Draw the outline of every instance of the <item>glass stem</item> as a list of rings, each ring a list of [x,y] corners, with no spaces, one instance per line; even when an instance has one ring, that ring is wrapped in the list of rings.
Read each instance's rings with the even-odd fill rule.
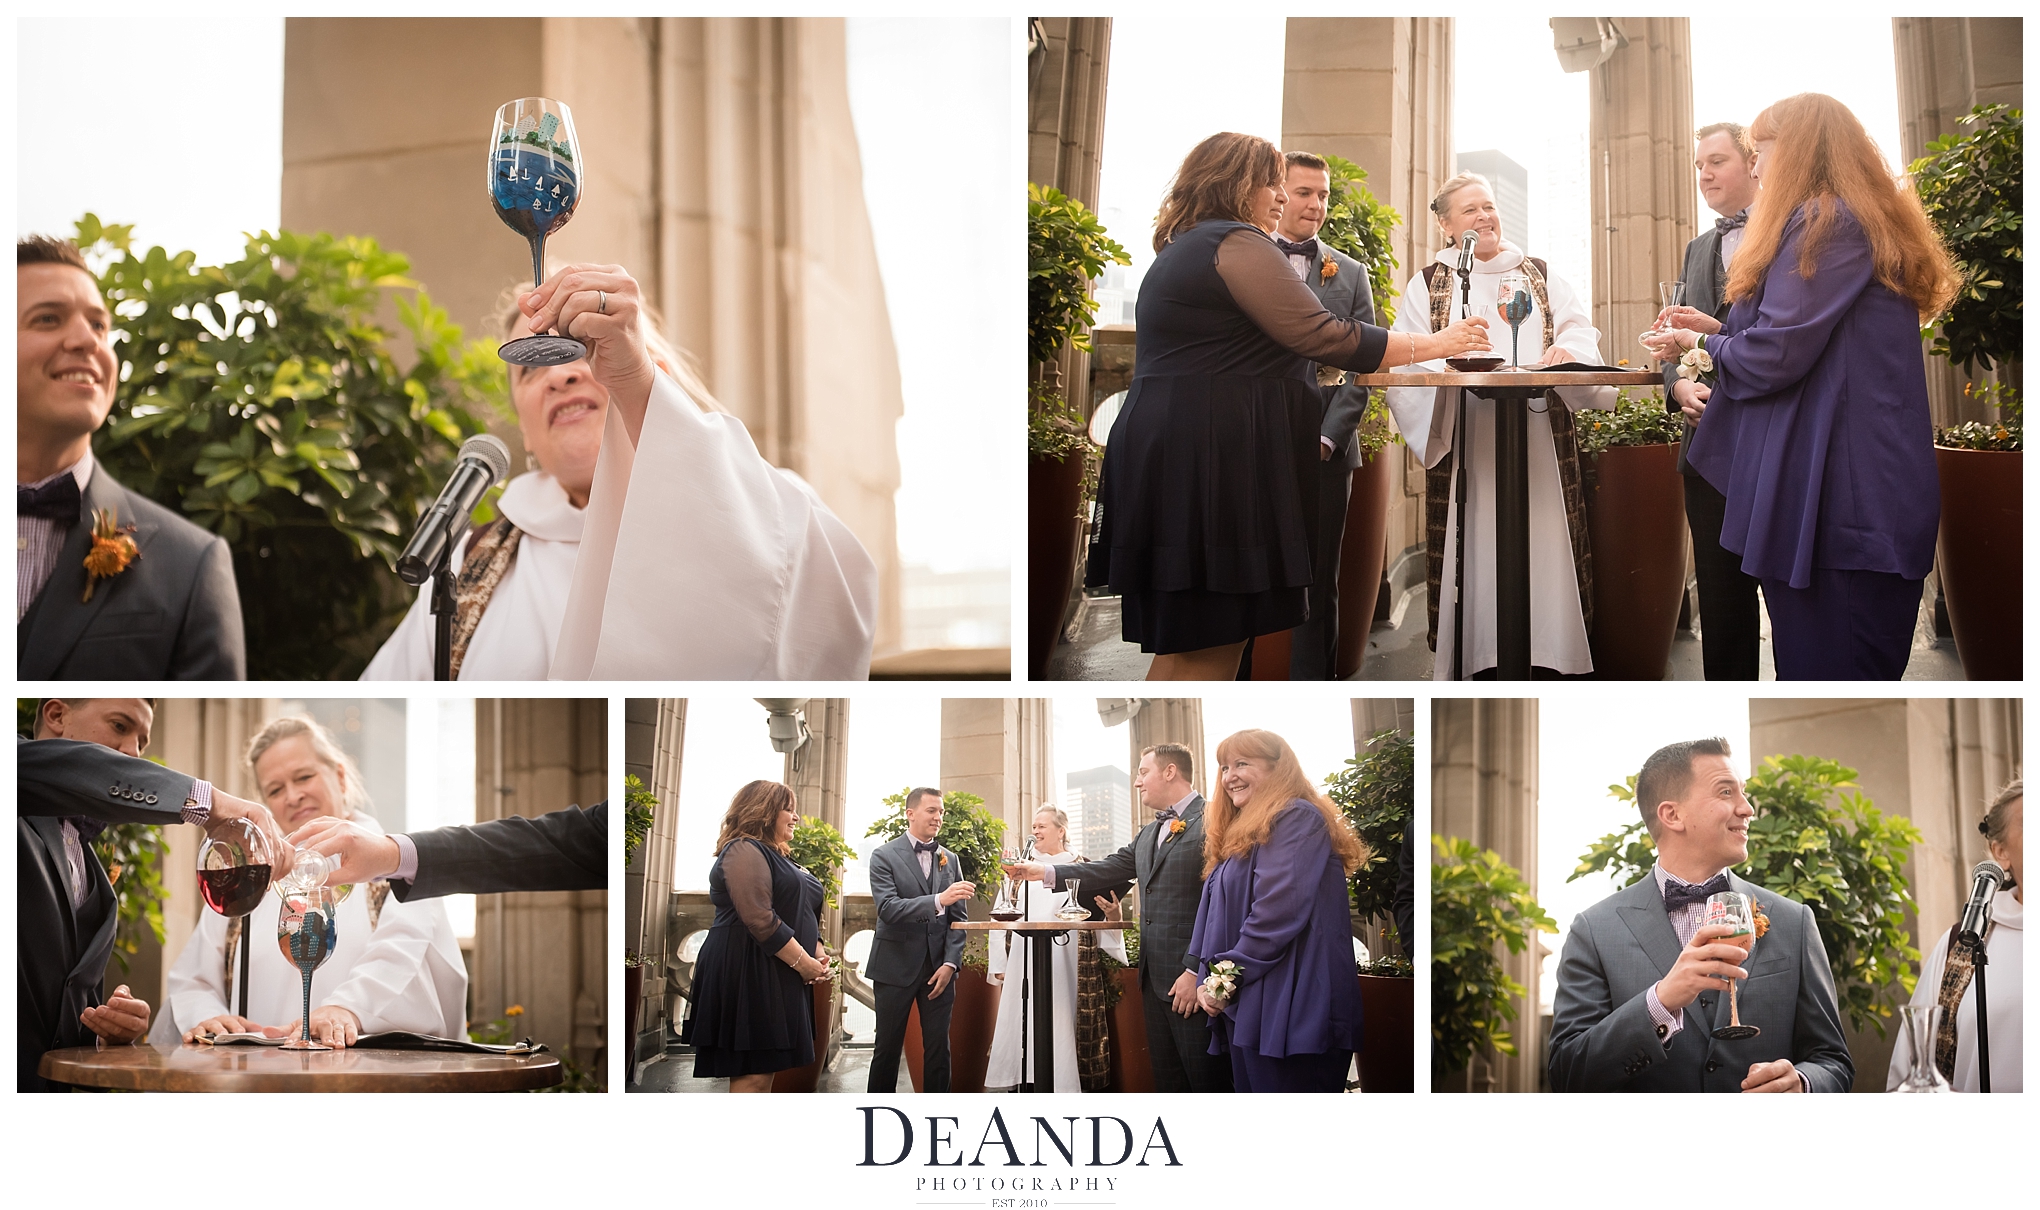
[[[309,1042],[310,989],[312,980],[312,971],[307,969],[302,971],[303,993],[303,1014],[301,1028],[301,1041]]]
[[[544,235],[535,235],[529,239],[534,265],[534,289],[543,284],[544,280]]]

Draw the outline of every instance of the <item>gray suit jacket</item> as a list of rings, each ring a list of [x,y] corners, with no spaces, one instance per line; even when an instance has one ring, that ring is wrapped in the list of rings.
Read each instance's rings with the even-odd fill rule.
[[[95,468],[84,494],[85,517],[71,529],[51,576],[17,627],[17,676],[27,680],[238,680],[246,677],[243,625],[230,552],[225,542],[139,494],[128,491],[102,465]],[[80,603],[88,579],[82,564],[89,547],[91,511],[111,508],[120,526],[135,525],[133,537],[140,555],[124,573],[100,582],[89,603]]]
[[[1724,295],[1725,283],[1720,271],[1720,233],[1711,226],[1687,245],[1681,279],[1686,283],[1684,294],[1685,304],[1725,320],[1728,308]],[[1662,370],[1667,411],[1679,411],[1670,393],[1678,377],[1675,363],[1664,363]],[[1678,457],[1678,467],[1682,474],[1697,474],[1686,464],[1685,447],[1694,430],[1692,422],[1686,420]]]
[[[1760,902],[1772,924],[1747,961],[1748,978],[1738,990],[1740,1019],[1761,1029],[1760,1037],[1738,1041],[1715,1040],[1710,1031],[1730,1021],[1726,991],[1706,993],[1683,1011],[1683,1026],[1668,1050],[1659,1039],[1644,994],[1671,970],[1681,950],[1653,877],[1648,876],[1576,916],[1560,962],[1548,1063],[1551,1087],[1558,1091],[1736,1092],[1752,1064],[1786,1058],[1805,1074],[1811,1092],[1848,1092],[1854,1071],[1837,1006],[1832,975],[1811,909],[1730,875],[1730,887]]]
[[[1326,310],[1336,316],[1374,324],[1375,311],[1367,265],[1320,241],[1320,266],[1328,258],[1338,265],[1338,272],[1327,282],[1319,268],[1306,275],[1306,280]],[[1318,388],[1323,400],[1321,435],[1335,445],[1332,460],[1343,463],[1348,469],[1357,469],[1361,463],[1361,451],[1356,436],[1357,426],[1367,410],[1369,389],[1351,384]],[[1313,363],[1313,377],[1318,367]]]
[[[954,853],[942,847],[936,850],[929,877],[923,877],[909,835],[903,835],[875,850],[869,862],[869,879],[878,921],[863,974],[870,982],[912,986],[923,981],[922,969],[948,963],[961,967],[965,935],[949,926],[967,918],[967,898],[942,908],[936,896],[961,878],[961,863]]]
[[[1159,823],[1150,822],[1128,845],[1099,861],[1055,866],[1058,885],[1071,878],[1099,887],[1133,880],[1140,889],[1140,939],[1142,982],[1154,994],[1163,996],[1187,966],[1186,956],[1204,884],[1204,799],[1194,794],[1182,812],[1186,830],[1156,851]],[[1089,894],[1081,884],[1078,891],[1088,902]]]

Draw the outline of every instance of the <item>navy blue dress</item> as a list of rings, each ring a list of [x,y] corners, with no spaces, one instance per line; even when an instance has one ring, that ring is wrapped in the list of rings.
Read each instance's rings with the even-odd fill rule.
[[[770,1073],[804,1066],[814,1061],[813,988],[776,956],[788,939],[798,939],[804,952],[812,954],[819,937],[819,915],[824,902],[824,889],[813,875],[767,845],[742,838],[724,848],[710,874],[710,899],[717,912],[695,963],[693,1011],[681,1038],[696,1049],[696,1078],[717,1078]],[[765,879],[759,876],[759,855],[769,878],[770,908],[764,903]],[[739,869],[734,888],[727,868],[734,859]]]
[[[1105,449],[1086,583],[1110,588],[1122,598],[1123,638],[1153,653],[1193,652],[1291,628],[1306,619],[1316,536],[1322,402],[1311,367],[1312,360],[1364,373],[1377,367],[1387,346],[1387,330],[1329,314],[1265,233],[1243,223],[1214,220],[1191,227],[1165,246],[1144,278],[1138,298],[1135,376]]]

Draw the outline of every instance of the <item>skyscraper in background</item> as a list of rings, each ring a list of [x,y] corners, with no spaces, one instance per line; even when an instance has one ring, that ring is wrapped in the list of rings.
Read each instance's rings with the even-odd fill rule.
[[[1520,248],[1528,248],[1530,236],[1529,177],[1528,170],[1496,149],[1458,153],[1456,160],[1456,171],[1479,173],[1490,181],[1503,226],[1503,238]]]
[[[1114,853],[1133,839],[1130,776],[1124,769],[1109,765],[1071,773],[1066,776],[1064,809],[1070,818],[1070,844],[1083,856],[1094,859]]]

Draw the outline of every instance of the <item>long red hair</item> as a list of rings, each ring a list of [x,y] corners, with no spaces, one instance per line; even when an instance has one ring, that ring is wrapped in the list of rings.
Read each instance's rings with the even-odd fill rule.
[[[1807,221],[1796,269],[1802,278],[1812,277],[1822,247],[1833,235],[1842,201],[1863,229],[1871,247],[1877,281],[1914,302],[1924,323],[1942,312],[1953,299],[1961,283],[1952,261],[1927,219],[1916,195],[1892,174],[1864,127],[1848,108],[1825,94],[1802,93],[1774,103],[1759,114],[1748,131],[1753,142],[1770,142],[1761,163],[1761,189],[1731,267],[1726,296],[1736,301],[1753,295],[1776,259],[1788,220],[1804,207]]]
[[[1251,206],[1257,189],[1281,184],[1286,168],[1282,152],[1264,138],[1225,131],[1203,140],[1188,154],[1172,180],[1156,220],[1153,245],[1157,253],[1179,233],[1198,223],[1225,218],[1255,226]]]
[[[1312,783],[1289,744],[1280,736],[1267,730],[1248,729],[1229,736],[1217,746],[1219,784],[1207,806],[1204,873],[1207,878],[1221,861],[1245,854],[1268,840],[1276,815],[1298,798],[1312,803],[1325,820],[1333,852],[1349,876],[1366,859],[1367,849],[1326,796]],[[1258,782],[1244,805],[1236,806],[1222,786],[1223,769],[1240,756],[1267,763],[1270,771]]]

